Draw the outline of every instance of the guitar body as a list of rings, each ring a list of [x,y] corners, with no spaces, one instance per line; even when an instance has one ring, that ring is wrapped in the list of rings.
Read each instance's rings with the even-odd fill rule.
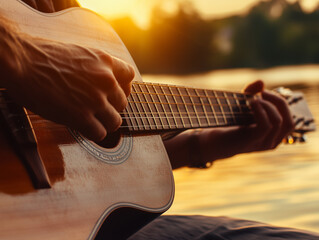
[[[25,165],[16,150],[16,146],[9,140],[6,126],[1,123],[0,136],[0,239],[35,239],[93,239],[97,236],[104,239],[124,239],[154,218],[168,209],[173,201],[174,185],[170,163],[160,136],[156,135],[141,135],[137,136],[123,135],[115,147],[105,148],[86,140],[79,134],[64,127],[43,119],[30,113],[29,122],[34,131],[37,141],[37,147],[52,187],[43,189],[35,189]],[[102,18],[88,10],[75,8],[52,14],[43,14],[32,9],[18,0],[0,0],[0,14],[15,23],[21,32],[38,37],[101,49],[135,66],[136,74],[135,81],[141,81],[141,77],[130,55],[121,41],[114,31]]]

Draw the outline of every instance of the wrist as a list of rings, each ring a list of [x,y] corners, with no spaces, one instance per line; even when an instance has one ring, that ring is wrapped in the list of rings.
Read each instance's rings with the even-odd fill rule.
[[[201,148],[202,148],[201,143],[201,138],[202,130],[200,129],[190,130],[187,145],[189,153],[188,156],[188,162],[189,162],[188,166],[191,168],[197,168],[204,169],[208,168],[212,166],[212,162],[211,161],[207,161],[203,156]]]

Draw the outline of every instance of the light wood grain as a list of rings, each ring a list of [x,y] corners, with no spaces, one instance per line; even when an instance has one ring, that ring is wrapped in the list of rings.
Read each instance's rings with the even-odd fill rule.
[[[168,209],[172,201],[174,193],[174,184],[170,164],[160,136],[134,136],[133,141],[133,148],[129,159],[123,163],[114,165],[105,163],[92,156],[75,141],[66,128],[57,128],[55,124],[44,121],[39,128],[39,119],[32,118],[34,122],[33,126],[38,140],[39,149],[52,183],[52,189],[34,190],[27,174],[21,162],[15,154],[3,133],[5,129],[0,129],[0,146],[1,151],[0,164],[0,239],[42,239],[84,239],[93,238],[99,226],[102,215],[107,216],[113,209],[123,206],[129,206],[152,212],[162,212]],[[19,1],[9,0],[0,0],[0,13],[17,24],[21,32],[42,38],[78,44],[105,50],[109,53],[132,64],[136,69],[135,81],[142,81],[141,77],[131,57],[123,44],[111,27],[101,18],[88,10],[80,9],[72,9],[50,15],[37,12]]]

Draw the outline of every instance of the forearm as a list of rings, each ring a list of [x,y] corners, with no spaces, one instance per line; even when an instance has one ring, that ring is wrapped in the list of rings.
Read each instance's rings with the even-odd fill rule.
[[[173,138],[164,141],[164,144],[170,160],[171,162],[172,168],[175,169],[182,167],[187,166],[190,164],[189,151],[188,147],[190,139],[191,132],[190,131],[186,131],[178,135]]]
[[[240,153],[247,152],[249,151],[241,144],[242,135],[248,136],[245,128],[235,127],[226,127],[224,128],[220,128],[197,130],[189,130],[182,133],[171,139],[164,141],[165,146],[171,162],[172,168],[175,169],[183,167],[203,167],[211,165],[211,163],[217,160],[227,158]]]
[[[178,135],[171,139],[164,141],[165,146],[171,162],[172,168],[175,169],[183,167],[204,168],[210,165],[213,160],[215,160],[215,156],[209,156],[209,157],[205,155],[205,130],[187,130]]]

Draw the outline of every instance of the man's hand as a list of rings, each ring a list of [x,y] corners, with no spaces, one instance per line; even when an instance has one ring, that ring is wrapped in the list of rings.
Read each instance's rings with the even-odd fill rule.
[[[264,85],[262,81],[256,81],[248,86],[244,91],[251,94],[260,94],[260,98],[252,101],[251,106],[255,119],[256,124],[248,126],[225,127],[219,128],[204,129],[196,134],[199,148],[191,149],[189,142],[192,137],[192,130],[180,134],[172,139],[164,142],[171,161],[173,168],[193,165],[195,159],[190,159],[190,156],[200,156],[197,160],[201,163],[210,162],[220,159],[226,158],[241,153],[245,153],[273,149],[281,143],[282,139],[288,135],[294,129],[294,123],[286,102],[283,98],[273,93],[264,90]],[[191,151],[197,151],[192,155]],[[189,152],[184,150],[189,148]]]
[[[83,47],[75,45],[48,41],[44,40],[27,38],[22,40],[21,44],[24,52],[19,57],[21,65],[21,70],[2,82],[3,86],[7,89],[11,97],[22,105],[45,118],[67,126],[79,131],[88,138],[94,141],[99,141],[106,137],[107,132],[113,132],[118,129],[122,122],[119,112],[123,110],[127,104],[127,97],[130,93],[131,83],[134,77],[134,72],[133,67],[118,59],[111,56],[103,51]]]
[[[244,153],[268,150],[276,148],[282,141],[294,128],[294,123],[287,104],[283,98],[275,94],[268,91],[264,91],[264,85],[262,81],[256,81],[248,86],[244,91],[246,93],[255,94],[260,93],[261,97],[251,102],[251,107],[255,118],[256,124],[243,127],[230,127],[204,130],[200,136],[200,140],[202,153],[202,157],[211,161],[232,156],[240,153]]]

